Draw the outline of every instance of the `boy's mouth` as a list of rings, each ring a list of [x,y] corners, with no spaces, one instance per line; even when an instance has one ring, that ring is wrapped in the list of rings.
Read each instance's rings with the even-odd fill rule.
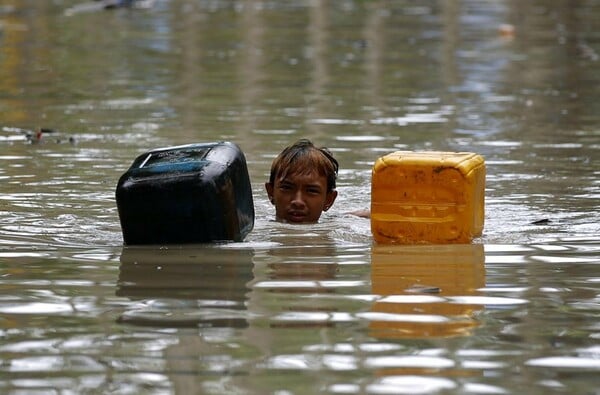
[[[288,220],[291,222],[304,222],[306,217],[308,215],[300,211],[289,211],[287,214]]]

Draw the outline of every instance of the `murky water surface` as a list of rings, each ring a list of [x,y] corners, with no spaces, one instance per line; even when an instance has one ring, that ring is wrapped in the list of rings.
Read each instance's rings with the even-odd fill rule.
[[[600,394],[600,183],[599,179],[600,121],[600,4],[596,1],[299,1],[242,1],[158,0],[149,9],[83,10],[75,0],[4,0],[0,8],[0,392],[4,393],[407,394],[427,393],[526,394]],[[123,247],[114,194],[117,180],[137,155],[152,148],[218,140],[234,140],[244,151],[249,164],[257,215],[255,229],[243,243],[203,246]],[[397,149],[471,151],[484,155],[487,166],[485,235],[473,245],[391,247],[372,244],[368,221],[343,214],[349,210],[370,207],[370,168],[377,157]],[[272,222],[274,213],[263,191],[272,158],[286,145],[304,136],[331,148],[341,163],[338,201],[317,226],[291,226]],[[26,132],[40,127],[57,130],[32,144]]]

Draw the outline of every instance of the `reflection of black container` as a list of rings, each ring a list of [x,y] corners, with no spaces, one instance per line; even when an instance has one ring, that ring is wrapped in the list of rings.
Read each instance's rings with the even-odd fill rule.
[[[163,148],[150,151],[137,157],[128,171],[120,177],[116,190],[116,198],[124,241],[127,245],[140,244],[200,243],[215,241],[241,241],[252,230],[254,223],[254,210],[251,186],[244,155],[237,145],[229,142],[218,142]]]
[[[191,246],[163,249],[158,249],[154,247],[128,246],[123,248],[116,295],[133,298],[160,298],[210,300],[229,300],[243,306],[249,289],[247,284],[253,279],[253,250],[225,248],[207,246]]]
[[[168,248],[161,248],[141,246],[123,246],[116,295],[134,300],[145,300],[143,304],[131,304],[117,320],[121,323],[142,326],[171,327],[209,327],[248,328],[248,315],[246,305],[250,289],[249,284],[253,279],[253,249],[222,248],[218,246],[206,245],[200,246],[191,245]]]

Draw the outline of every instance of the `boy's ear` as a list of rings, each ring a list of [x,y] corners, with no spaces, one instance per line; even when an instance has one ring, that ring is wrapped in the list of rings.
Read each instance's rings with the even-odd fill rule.
[[[269,182],[266,182],[265,185],[265,189],[266,189],[269,200],[272,204],[274,204],[273,197],[273,184]]]
[[[326,211],[330,209],[334,202],[338,194],[336,190],[332,190],[332,191],[327,192],[327,194],[325,202],[323,209],[323,211]]]

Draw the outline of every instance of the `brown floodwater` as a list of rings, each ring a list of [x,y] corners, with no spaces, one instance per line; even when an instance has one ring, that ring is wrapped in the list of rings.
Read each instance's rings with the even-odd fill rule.
[[[148,8],[101,10],[74,0],[4,0],[0,6],[0,393],[347,394],[549,394],[600,394],[600,367],[600,2],[592,0],[475,1],[157,0]],[[246,154],[257,212],[254,229],[241,244],[124,247],[115,200],[116,182],[138,154],[159,147],[224,140],[236,142]],[[485,230],[472,245],[385,246],[373,244],[368,220],[345,215],[347,211],[369,207],[371,168],[376,158],[396,150],[472,151],[484,156],[487,167]],[[283,147],[302,137],[331,149],[341,164],[336,205],[315,225],[294,226],[273,222],[274,211],[263,190],[272,159]],[[54,129],[38,141],[29,134],[40,127]]]

